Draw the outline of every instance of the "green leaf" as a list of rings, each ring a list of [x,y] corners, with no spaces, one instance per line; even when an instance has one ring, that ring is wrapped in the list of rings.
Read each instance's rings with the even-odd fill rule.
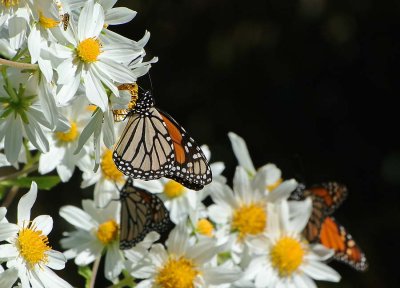
[[[85,282],[85,288],[89,288],[90,284],[90,281],[92,276],[92,272],[90,267],[88,266],[79,266],[78,269],[78,274],[82,276],[86,281]]]
[[[57,176],[35,176],[31,177],[22,177],[15,179],[6,180],[1,182],[2,185],[10,187],[11,186],[17,186],[23,188],[30,188],[32,181],[36,182],[38,186],[38,189],[43,190],[50,190],[60,182],[60,178]]]

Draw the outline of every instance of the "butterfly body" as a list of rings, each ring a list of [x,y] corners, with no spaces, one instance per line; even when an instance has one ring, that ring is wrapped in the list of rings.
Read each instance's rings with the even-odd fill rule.
[[[155,195],[143,189],[133,186],[133,179],[128,179],[125,185],[120,192],[121,209],[120,224],[120,249],[122,250],[131,248],[139,242],[142,241],[149,232],[154,231],[162,233],[168,230],[173,225],[169,218],[169,213],[162,201]]]
[[[154,99],[150,91],[143,92],[145,93],[140,93],[133,109],[127,114],[128,122],[117,144],[113,154],[114,161],[118,169],[126,175],[133,178],[147,180],[157,179],[163,177],[167,177],[179,182],[190,189],[199,190],[212,181],[212,174],[206,158],[200,148],[190,136],[188,136],[184,128],[180,125],[168,114],[159,109],[154,106]]]

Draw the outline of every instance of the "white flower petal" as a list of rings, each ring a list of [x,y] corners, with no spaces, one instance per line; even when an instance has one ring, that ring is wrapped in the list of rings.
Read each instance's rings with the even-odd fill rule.
[[[106,278],[110,280],[114,280],[121,272],[124,267],[122,252],[119,249],[119,243],[115,242],[114,243],[108,246],[105,261],[104,274]]]
[[[0,287],[5,288],[11,288],[18,278],[18,270],[15,268],[11,268],[6,270],[5,271],[0,273]]]
[[[37,196],[37,184],[34,182],[32,182],[30,190],[24,195],[23,195],[19,201],[17,211],[18,217],[17,224],[20,226],[25,226],[29,224],[30,218],[31,209],[36,200]]]
[[[36,230],[41,230],[43,235],[48,235],[51,231],[53,227],[53,220],[51,216],[47,215],[39,215],[41,216],[37,216],[33,221],[33,223],[36,228]]]
[[[247,174],[243,167],[239,166],[237,166],[233,181],[233,189],[236,195],[237,196],[238,196],[241,201],[240,202],[248,204],[252,201],[251,197],[252,192],[248,175]]]
[[[105,13],[105,22],[109,25],[118,25],[123,24],[129,22],[136,16],[137,12],[125,7],[119,7],[111,9]]]
[[[2,261],[5,260],[10,259],[14,259],[19,256],[19,252],[13,244],[4,244],[0,245],[0,253]]]
[[[91,103],[99,107],[103,112],[107,110],[108,106],[108,98],[103,86],[102,85],[100,81],[95,76],[91,70],[90,70],[86,72],[88,73],[83,73],[82,75],[84,79],[85,85],[85,90],[86,96],[90,103]]]
[[[74,206],[65,206],[61,208],[59,213],[61,217],[62,217],[67,221],[76,227],[86,231],[89,231],[96,226],[89,214],[82,210]]]
[[[267,200],[270,202],[277,202],[288,198],[292,192],[296,189],[297,185],[297,181],[293,179],[285,181],[267,195]]]
[[[65,265],[65,264],[67,260],[63,253],[54,250],[50,250],[45,253],[48,255],[48,261],[47,266],[53,269],[58,270],[64,269]]]
[[[4,241],[5,240],[16,236],[19,230],[19,229],[18,225],[11,223],[0,223],[0,241]]]
[[[290,214],[290,219],[291,221],[289,230],[294,231],[300,233],[303,231],[307,224],[310,218],[312,211],[312,201],[310,197],[303,201],[290,201],[288,202]]]
[[[240,166],[244,167],[246,170],[250,175],[254,175],[256,172],[248,150],[245,142],[243,138],[232,132],[229,132],[228,135],[231,142],[232,148]]]
[[[102,7],[98,3],[94,3],[93,0],[88,0],[85,5],[81,11],[79,18],[78,27],[78,37],[80,41],[85,40],[89,38],[97,38],[104,26],[104,12]]]
[[[49,288],[72,288],[72,286],[64,280],[62,279],[56,274],[53,271],[46,267],[42,267],[36,270],[36,275],[44,285],[44,287]]]
[[[22,123],[21,119],[18,117],[14,119],[8,119],[6,123],[5,129],[6,137],[5,135],[4,145],[4,149],[7,159],[10,163],[13,163],[17,161],[22,145],[22,134],[23,136],[22,127]]]
[[[338,282],[340,281],[341,277],[337,272],[327,265],[323,263],[315,261],[309,261],[308,263],[301,268],[307,275],[316,280],[321,280],[325,281]]]

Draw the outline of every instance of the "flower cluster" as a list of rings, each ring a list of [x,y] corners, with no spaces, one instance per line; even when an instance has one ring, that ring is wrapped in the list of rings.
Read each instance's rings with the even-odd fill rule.
[[[0,194],[4,206],[9,205],[19,188],[30,188],[29,192],[19,199],[17,224],[9,223],[6,218],[7,208],[0,207],[0,287],[72,287],[52,271],[63,269],[67,259],[74,259],[86,281],[86,287],[94,287],[100,261],[104,258],[104,277],[118,287],[158,287],[163,288],[222,287],[316,287],[313,279],[338,282],[341,277],[325,263],[333,256],[333,251],[321,245],[308,243],[302,233],[310,218],[312,207],[312,199],[294,202],[287,200],[298,185],[294,179],[284,180],[278,167],[269,163],[256,170],[243,139],[233,133],[229,134],[233,149],[239,163],[234,176],[232,189],[222,174],[225,167],[222,162],[210,163],[214,181],[199,191],[191,190],[172,180],[164,178],[151,181],[134,180],[134,185],[157,195],[161,198],[175,227],[168,235],[160,235],[153,231],[131,249],[122,251],[119,246],[121,201],[117,201],[126,178],[117,168],[112,159],[112,147],[121,133],[124,123],[114,123],[113,111],[127,109],[138,78],[147,73],[156,58],[146,61],[144,47],[151,36],[147,31],[139,41],[130,40],[112,31],[109,26],[128,23],[137,13],[125,7],[114,8],[115,0],[0,0],[0,168],[12,172],[0,178]],[[54,223],[49,215],[41,215],[31,220],[31,211],[39,189],[50,189],[60,181],[68,182],[77,167],[82,173],[82,189],[94,185],[93,199],[82,200],[82,208],[68,205],[60,208],[60,215],[76,229],[65,233],[60,245],[66,250],[62,253],[51,249],[48,237]],[[206,145],[201,148],[209,161],[211,154]],[[3,197],[4,186],[11,188],[7,197]],[[43,176],[28,177],[31,172],[37,172]],[[55,170],[58,176],[45,176]],[[168,240],[161,242],[162,236],[167,236]]]
[[[137,13],[125,7],[113,7],[116,1],[27,0],[11,1],[0,1],[0,66],[1,70],[0,85],[0,138],[7,162],[15,165],[25,153],[24,145],[29,143],[31,149],[38,149],[41,153],[39,167],[39,171],[44,174],[56,169],[62,181],[68,181],[76,167],[85,166],[86,157],[94,159],[93,168],[100,162],[102,146],[111,148],[116,138],[116,128],[113,124],[112,109],[126,109],[130,99],[130,93],[124,88],[124,84],[137,82],[137,78],[147,73],[150,67],[157,59],[144,62],[145,52],[144,47],[151,36],[147,31],[141,40],[134,41],[109,30],[110,25],[119,25],[131,21]],[[88,144],[90,138],[94,141],[94,145]]]

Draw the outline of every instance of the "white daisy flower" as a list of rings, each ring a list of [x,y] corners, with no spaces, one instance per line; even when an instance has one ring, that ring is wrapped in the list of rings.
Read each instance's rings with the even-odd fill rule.
[[[35,182],[32,182],[31,188],[28,193],[22,196],[18,204],[18,216],[17,224],[9,223],[0,223],[0,241],[5,241],[9,244],[0,245],[0,254],[2,259],[7,261],[7,268],[14,268],[18,270],[18,277],[20,280],[23,288],[34,287],[73,287],[55,274],[51,269],[59,270],[64,268],[66,260],[62,253],[51,249],[47,236],[53,228],[53,221],[51,217],[47,215],[42,215],[37,217],[31,221],[31,209],[37,197],[37,186]]]
[[[211,240],[203,241],[193,244],[190,243],[188,234],[183,227],[177,226],[170,234],[166,244],[167,250],[160,244],[153,245],[149,254],[150,260],[147,267],[143,271],[141,276],[146,280],[141,281],[136,287],[140,288],[149,287],[158,287],[163,288],[172,287],[176,288],[197,287],[209,287],[209,285],[220,285],[226,283],[232,283],[241,277],[241,272],[238,268],[214,267],[210,262],[219,251],[220,247],[217,246],[215,241]],[[143,272],[147,270],[147,275]]]
[[[284,182],[268,194],[264,193],[265,189],[264,182],[260,176],[258,180],[251,183],[244,168],[238,165],[233,182],[233,190],[226,185],[222,185],[210,194],[215,204],[209,206],[208,209],[211,220],[217,224],[217,229],[220,229],[230,236],[231,240],[231,244],[230,248],[236,263],[240,261],[246,256],[242,253],[246,250],[246,240],[250,237],[262,235],[267,227],[267,220],[268,210],[274,205],[287,198],[297,185],[296,180],[289,180]],[[257,185],[256,183],[262,183]]]
[[[88,0],[80,14],[77,27],[74,27],[73,21],[67,32],[72,34],[67,38],[71,45],[64,46],[55,44],[53,54],[65,60],[57,67],[58,77],[58,84],[63,85],[57,94],[57,100],[60,105],[67,105],[75,95],[82,80],[85,90],[85,94],[89,102],[97,106],[103,111],[107,111],[108,107],[108,97],[104,85],[110,89],[115,95],[119,95],[118,88],[116,83],[134,83],[136,80],[134,73],[127,67],[123,65],[124,61],[119,60],[129,58],[136,59],[137,51],[128,45],[115,43],[111,46],[106,43],[101,43],[99,38],[104,26],[104,11],[100,4],[92,2],[94,0]]]
[[[92,200],[83,200],[82,203],[83,210],[74,206],[65,206],[60,209],[60,214],[65,220],[74,225],[77,230],[72,232],[65,233],[66,238],[61,239],[61,244],[64,249],[69,249],[63,253],[69,259],[75,258],[75,263],[80,266],[84,266],[93,262],[102,255],[103,251],[106,250],[104,273],[105,277],[111,281],[115,280],[121,272],[124,267],[124,258],[122,253],[119,249],[119,242],[118,238],[120,201],[113,201],[103,208],[98,208]]]
[[[340,275],[335,271],[323,262],[332,257],[334,252],[319,244],[310,244],[305,240],[301,234],[310,216],[312,206],[311,199],[305,201],[302,209],[303,213],[296,212],[296,218],[290,220],[289,213],[289,206],[287,201],[283,201],[274,207],[274,211],[269,216],[267,233],[264,237],[260,237],[256,239],[250,240],[250,246],[254,255],[245,273],[245,278],[254,280],[255,287],[317,287],[312,279],[336,282],[340,281]]]
[[[40,154],[39,167],[39,172],[42,174],[46,174],[56,169],[61,181],[66,182],[71,178],[76,166],[82,165],[88,156],[87,149],[82,149],[78,154],[74,154],[78,144],[78,139],[84,128],[87,124],[91,115],[90,107],[85,98],[79,98],[74,101],[71,106],[61,108],[62,113],[68,120],[68,126],[64,124],[68,130],[64,131],[47,131],[47,137],[49,140],[50,147],[48,152]]]
[[[49,144],[43,129],[45,127],[50,129],[50,125],[46,120],[42,112],[42,108],[37,100],[37,87],[30,87],[27,83],[29,75],[22,74],[19,70],[8,68],[7,75],[8,79],[12,79],[12,81],[0,79],[0,101],[2,105],[0,105],[0,117],[3,118],[0,124],[0,142],[4,137],[4,149],[7,159],[11,163],[16,162],[21,150],[23,138],[28,138],[33,145],[42,152],[46,152],[49,148]]]

